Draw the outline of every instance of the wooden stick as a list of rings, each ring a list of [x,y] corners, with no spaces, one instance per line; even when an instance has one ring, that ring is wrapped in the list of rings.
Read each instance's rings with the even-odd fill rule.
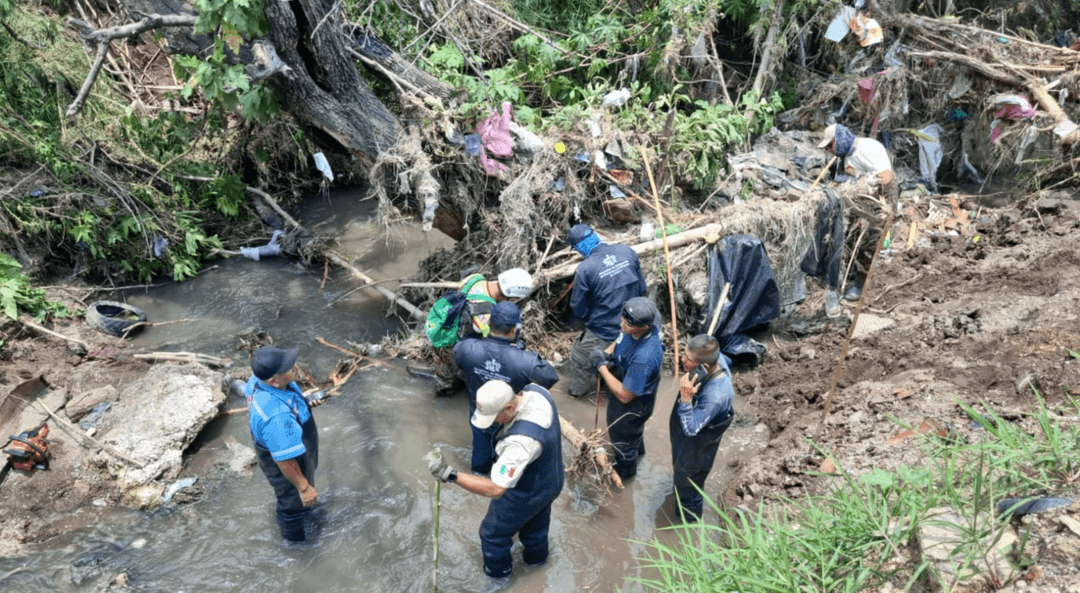
[[[857,322],[867,294],[870,289],[873,274],[878,256],[884,247],[884,243],[888,230],[892,226],[894,210],[890,205],[886,205],[887,218],[870,264],[860,297],[857,303],[848,334],[841,351],[838,363],[834,371],[829,390],[826,399],[826,403],[821,418],[815,431],[815,437],[820,432],[831,409],[836,387],[843,370],[846,358],[852,337],[857,326]]]
[[[706,237],[717,232],[719,225],[708,225],[703,227],[693,229],[659,239],[654,239],[635,245],[629,245],[639,256],[643,254],[662,247],[666,244],[671,248],[678,247]],[[538,284],[572,277],[583,260],[576,260],[543,272],[534,277]]]
[[[834,154],[819,174],[808,190],[805,193],[809,194],[817,185],[823,177],[831,168],[833,164],[837,159],[838,157]]]
[[[315,340],[319,343],[330,348],[334,349],[353,357],[370,363],[384,366],[388,364],[385,361],[367,356],[360,353],[334,344],[321,337],[316,337]]]
[[[45,328],[37,324],[26,319],[21,319],[20,323],[42,333],[62,339],[80,346],[85,350],[90,351],[88,346],[84,341],[69,337]]]
[[[438,593],[439,588],[438,583],[439,545],[439,524],[441,505],[441,480],[435,480],[435,496],[433,514],[433,556],[434,560],[433,577],[433,589],[434,593]]]
[[[364,283],[361,288],[371,287],[379,292],[390,301],[400,306],[408,312],[416,319],[426,319],[426,313],[420,310],[414,305],[401,297],[396,293],[383,286],[377,284],[375,280],[365,274],[342,257],[332,252],[327,251],[323,254],[333,262],[339,266],[347,270]]]
[[[711,335],[715,332],[718,321],[719,321],[720,313],[726,303],[728,293],[731,286],[731,282],[726,282],[724,286],[711,322],[709,326],[707,334]]]
[[[185,352],[153,352],[149,353],[134,354],[133,358],[142,360],[184,362],[190,362],[204,364],[219,367],[227,365],[230,361],[226,359],[211,356],[206,354]]]
[[[598,447],[590,453],[592,453],[594,461],[601,470],[602,476],[606,476],[614,485],[620,489],[624,488],[623,482],[616,472],[603,447]],[[560,416],[559,418],[562,436],[568,440],[577,451],[581,451],[589,449],[588,438],[564,417]]]
[[[661,230],[664,250],[667,280],[670,302],[671,322],[674,356],[674,376],[678,376],[678,367],[680,358],[676,303],[673,276],[671,266],[670,250],[667,238],[666,226],[661,208],[655,183],[648,158],[646,149],[643,144],[640,148],[642,160],[649,178],[656,212]]]
[[[83,432],[66,420],[60,417],[47,407],[39,400],[33,401],[51,417],[58,421],[70,431],[97,446],[99,450],[103,450],[115,457],[140,469],[144,468],[144,465],[133,459],[128,455],[115,448],[110,445],[104,444]]]
[[[597,376],[597,380],[595,402],[594,431],[595,430],[599,429],[598,422],[601,394],[602,376],[598,372]]]

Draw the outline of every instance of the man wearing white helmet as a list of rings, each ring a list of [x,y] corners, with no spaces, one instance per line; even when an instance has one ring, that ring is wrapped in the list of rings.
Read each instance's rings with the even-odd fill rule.
[[[496,280],[488,280],[474,283],[465,294],[469,295],[485,294],[496,302],[521,299],[527,296],[531,292],[533,280],[530,273],[521,268],[511,268],[499,274]],[[472,301],[470,305],[470,313],[472,317],[471,335],[467,330],[465,337],[487,337],[490,331],[489,320],[494,304]],[[475,276],[468,276],[461,282],[462,290]]]
[[[468,314],[472,321],[469,325],[462,322],[461,339],[488,337],[490,330],[490,317],[495,305],[499,302],[524,298],[531,292],[533,280],[530,273],[521,268],[512,268],[503,272],[494,280],[488,280],[481,274],[473,274],[466,277],[460,283],[460,290],[472,298],[468,299]],[[436,348],[436,380],[435,393],[436,397],[449,397],[458,391],[465,383],[455,362],[452,348]]]

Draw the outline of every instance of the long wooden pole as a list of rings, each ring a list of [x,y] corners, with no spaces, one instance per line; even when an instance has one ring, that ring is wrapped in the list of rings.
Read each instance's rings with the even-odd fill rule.
[[[667,240],[666,225],[660,204],[657,190],[645,147],[643,144],[640,148],[643,161],[650,183],[655,208],[662,236],[665,258],[667,281],[669,292],[674,355],[674,365],[673,375],[678,377],[678,369],[680,358],[676,303],[669,245]]]
[[[818,425],[814,432],[815,437],[819,433],[825,422],[830,411],[838,382],[843,370],[852,337],[857,326],[858,319],[864,302],[869,291],[878,256],[884,247],[884,242],[893,222],[894,209],[891,204],[884,204],[887,214],[887,218],[873,256],[864,282],[863,289],[850,325],[847,337],[842,347],[838,362],[833,374],[824,409]]]

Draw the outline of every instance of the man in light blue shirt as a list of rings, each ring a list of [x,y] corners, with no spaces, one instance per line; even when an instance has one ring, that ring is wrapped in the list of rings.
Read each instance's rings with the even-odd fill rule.
[[[270,346],[263,346],[256,351],[251,362],[253,375],[244,388],[249,410],[249,425],[260,468],[275,491],[277,503],[276,515],[283,537],[290,541],[305,541],[303,522],[310,509],[319,499],[313,483],[318,460],[318,433],[310,407],[295,380],[296,349],[283,350]]]

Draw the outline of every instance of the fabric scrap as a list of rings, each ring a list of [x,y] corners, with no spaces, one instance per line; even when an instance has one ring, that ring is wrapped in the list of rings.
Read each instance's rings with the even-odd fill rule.
[[[510,156],[512,152],[512,139],[509,128],[511,113],[511,102],[503,102],[502,107],[502,114],[495,112],[478,126],[477,131],[480,135],[482,142],[479,161],[489,175],[495,175],[506,170],[506,166],[488,156],[488,152],[495,156]]]

